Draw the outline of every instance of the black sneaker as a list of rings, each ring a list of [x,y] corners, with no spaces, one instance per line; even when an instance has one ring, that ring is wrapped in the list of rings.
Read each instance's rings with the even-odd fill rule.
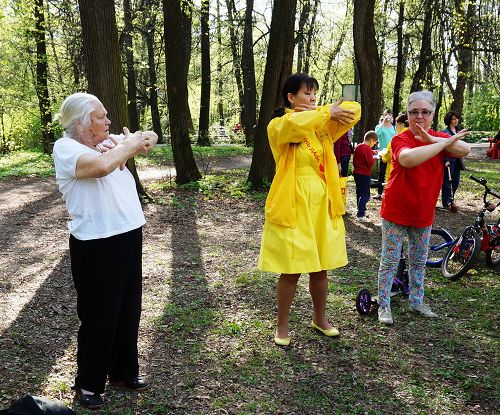
[[[84,394],[81,389],[77,387],[75,394],[75,400],[77,400],[80,405],[86,408],[91,409],[99,409],[104,405],[104,401],[101,395],[97,393],[89,394]]]

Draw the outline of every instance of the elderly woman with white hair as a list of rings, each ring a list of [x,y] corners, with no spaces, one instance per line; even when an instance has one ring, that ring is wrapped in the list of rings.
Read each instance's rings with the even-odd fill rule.
[[[109,134],[110,121],[105,108],[96,96],[84,93],[76,93],[65,99],[57,116],[65,131],[64,136],[55,142],[53,155],[56,169],[56,178],[71,219],[68,224],[70,235],[69,241],[72,273],[77,295],[77,312],[81,323],[78,334],[76,397],[80,404],[89,408],[98,408],[104,404],[102,397],[107,377],[110,381],[135,390],[142,389],[148,385],[139,375],[137,342],[141,308],[142,284],[142,230],[145,220],[137,193],[134,178],[125,166],[126,160],[139,154],[146,154],[157,141],[157,135],[151,131],[131,133],[125,128],[123,136],[113,136]]]
[[[378,275],[379,321],[385,324],[394,324],[390,307],[390,296],[393,279],[399,263],[404,235],[408,235],[409,282],[410,286],[409,301],[410,309],[426,317],[436,318],[437,316],[424,301],[424,285],[425,265],[436,204],[443,180],[443,157],[463,157],[470,153],[470,146],[461,140],[467,133],[466,129],[451,137],[447,134],[430,130],[436,106],[433,94],[429,91],[419,91],[410,94],[407,100],[407,111],[409,128],[395,136],[391,141],[393,169],[384,193],[381,210],[382,224],[382,248],[380,265]]]

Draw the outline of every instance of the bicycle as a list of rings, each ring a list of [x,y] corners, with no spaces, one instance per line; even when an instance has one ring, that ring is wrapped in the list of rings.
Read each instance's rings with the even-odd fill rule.
[[[429,246],[429,251],[426,266],[433,267],[440,267],[443,260],[443,249],[452,244],[454,240],[452,236],[447,230],[440,228],[432,228],[431,233],[431,238]],[[401,255],[391,289],[391,297],[400,294],[407,296],[409,295],[409,278],[406,263],[407,258],[402,248]],[[358,293],[356,299],[356,309],[360,315],[364,315],[369,314],[372,308],[378,308],[378,297],[372,297],[369,289],[363,288]]]
[[[500,199],[500,193],[490,189],[487,185],[487,181],[483,178],[477,178],[470,174],[471,179],[485,187],[483,198],[483,207],[475,219],[474,225],[466,227],[462,233],[451,245],[441,264],[441,271],[443,276],[451,280],[456,280],[465,275],[472,266],[477,262],[480,251],[484,251],[486,255],[486,263],[492,267],[496,267],[500,265],[500,217],[496,223],[490,224],[485,223],[485,218],[486,212],[492,213],[500,205],[500,201],[496,204],[492,203],[487,200],[488,194]]]

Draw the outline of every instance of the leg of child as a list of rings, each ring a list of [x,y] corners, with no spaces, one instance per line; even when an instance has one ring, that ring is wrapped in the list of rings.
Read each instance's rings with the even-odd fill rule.
[[[366,175],[359,175],[360,190],[360,194],[358,206],[358,212],[357,217],[361,217],[365,216],[366,212],[366,205],[370,199],[370,176]]]
[[[359,216],[359,206],[361,190],[361,184],[359,180],[359,177],[360,175],[356,173],[354,173],[354,176],[356,188],[356,204],[358,211],[358,218]]]
[[[410,293],[409,298],[410,305],[417,305],[423,303],[424,293],[424,283],[425,269],[431,232],[431,226],[423,228],[408,227],[409,244],[408,248],[409,276]]]
[[[379,307],[382,308],[390,307],[390,296],[394,275],[397,270],[400,258],[404,235],[406,231],[405,227],[383,219],[382,222],[382,248],[381,257],[378,275],[378,297]]]
[[[277,305],[278,311],[276,336],[280,338],[284,338],[288,337],[289,312],[295,295],[297,283],[300,277],[300,274],[281,274],[279,278],[277,289]]]

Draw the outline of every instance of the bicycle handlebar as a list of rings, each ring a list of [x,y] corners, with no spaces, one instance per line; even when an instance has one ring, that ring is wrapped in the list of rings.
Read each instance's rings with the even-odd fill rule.
[[[487,180],[483,178],[478,178],[471,174],[469,177],[471,179],[484,186],[486,191],[485,194],[486,197],[486,194],[490,194],[500,199],[500,193],[497,192],[490,189],[486,184],[487,184]]]

